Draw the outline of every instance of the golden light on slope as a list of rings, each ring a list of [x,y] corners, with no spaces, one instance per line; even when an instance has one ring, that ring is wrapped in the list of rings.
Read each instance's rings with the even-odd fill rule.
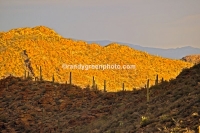
[[[54,73],[55,81],[65,83],[63,82],[69,81],[69,73],[71,70],[73,79],[72,80],[73,84],[79,85],[85,87],[88,85],[92,86],[92,77],[94,76],[99,89],[103,89],[103,84],[105,79],[107,82],[107,87],[108,91],[114,91],[121,90],[123,82],[125,85],[125,90],[131,90],[135,87],[143,87],[146,83],[147,79],[149,78],[151,82],[149,83],[153,84],[156,76],[158,73],[160,80],[162,77],[166,80],[176,77],[183,68],[192,66],[192,64],[188,63],[178,60],[173,60],[156,56],[151,55],[145,52],[139,51],[126,46],[113,43],[103,47],[97,44],[87,44],[86,42],[63,38],[54,31],[46,27],[42,26],[31,28],[24,28],[14,29],[7,32],[0,32],[0,76],[5,76],[9,74],[17,76],[23,76],[25,68],[24,62],[21,56],[21,51],[26,50],[29,57],[35,74],[39,77],[39,67],[42,66],[42,72],[44,80],[51,80]],[[62,68],[63,64],[74,64],[91,65],[104,64],[135,65],[137,69],[123,70],[114,69],[100,70],[76,70],[64,69]]]

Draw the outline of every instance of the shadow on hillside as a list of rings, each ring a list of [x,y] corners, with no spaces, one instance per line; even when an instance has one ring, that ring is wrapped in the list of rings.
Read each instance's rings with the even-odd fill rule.
[[[149,102],[147,102],[147,92],[145,88],[139,89],[141,90],[113,92],[105,92],[89,88],[83,88],[73,85],[65,84],[53,83],[49,81],[33,81],[30,79],[25,79],[10,76],[0,80],[0,130],[3,132],[75,132],[79,133],[86,132],[98,133],[105,132],[132,132],[136,133],[147,132],[175,132],[198,131],[200,115],[200,64],[188,69],[183,70],[177,78],[167,82],[166,81],[150,88],[149,98]]]

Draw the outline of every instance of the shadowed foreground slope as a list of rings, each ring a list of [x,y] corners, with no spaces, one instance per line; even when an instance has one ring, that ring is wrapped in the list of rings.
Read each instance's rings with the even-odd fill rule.
[[[188,130],[197,132],[197,128],[200,124],[200,64],[190,69],[184,70],[176,79],[169,82],[163,82],[162,84],[150,88],[150,102],[146,103],[146,89],[122,92],[112,92],[104,93],[100,91],[93,91],[88,88],[82,89],[76,86],[71,87],[71,90],[68,85],[46,82],[47,81],[37,82],[27,79],[22,79],[14,77],[8,77],[0,81],[0,132],[52,132],[75,133],[85,133],[83,132],[100,133],[104,132],[113,133],[134,132],[138,133],[157,132],[183,132]]]

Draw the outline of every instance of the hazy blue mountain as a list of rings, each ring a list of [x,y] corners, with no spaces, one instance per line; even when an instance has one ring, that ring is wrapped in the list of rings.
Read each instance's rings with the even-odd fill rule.
[[[129,47],[139,50],[148,52],[150,54],[157,55],[168,58],[177,59],[182,59],[180,58],[184,57],[188,55],[195,54],[200,54],[200,48],[196,48],[189,46],[178,48],[161,49],[161,48],[144,47],[137,45],[127,43],[117,42],[115,43],[117,43],[129,46]],[[88,41],[87,43],[94,43],[101,44],[99,45],[105,46],[111,43],[113,43],[113,41],[105,40],[99,40],[97,41]]]

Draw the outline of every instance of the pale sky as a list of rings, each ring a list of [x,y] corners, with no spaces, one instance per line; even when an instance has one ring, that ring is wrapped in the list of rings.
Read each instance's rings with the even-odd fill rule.
[[[14,28],[27,27],[31,27],[43,25],[53,29],[65,38],[74,38],[80,40],[90,41],[99,40],[107,40],[134,44],[144,46],[162,48],[173,48],[187,46],[197,47],[200,48],[200,0],[31,0],[0,0],[0,31],[7,31]]]

